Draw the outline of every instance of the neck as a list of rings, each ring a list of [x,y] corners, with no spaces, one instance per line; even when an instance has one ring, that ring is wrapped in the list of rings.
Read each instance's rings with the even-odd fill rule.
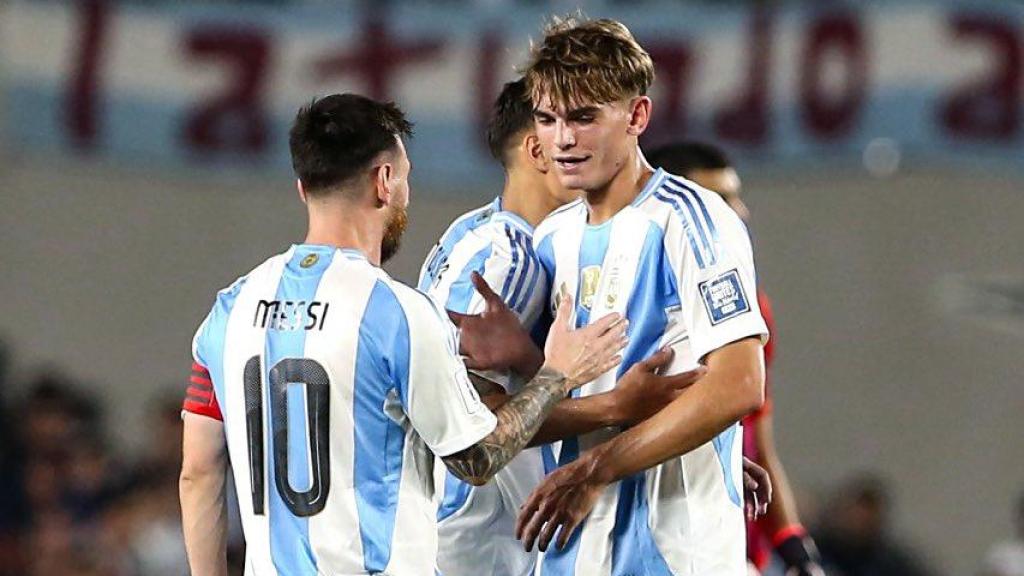
[[[535,227],[551,212],[560,206],[548,191],[542,175],[538,178],[539,173],[530,169],[514,169],[506,173],[505,184],[502,195],[503,205],[504,210],[514,213]]]
[[[628,205],[632,203],[654,172],[637,149],[635,153],[630,155],[623,167],[605,186],[599,189],[586,192],[586,198],[589,210],[589,224],[598,225],[604,223]]]
[[[309,219],[309,225],[305,243],[333,246],[338,248],[355,249],[364,254],[369,262],[380,267],[381,244],[384,233],[384,228],[377,218],[349,202],[335,198],[309,199],[307,203]]]

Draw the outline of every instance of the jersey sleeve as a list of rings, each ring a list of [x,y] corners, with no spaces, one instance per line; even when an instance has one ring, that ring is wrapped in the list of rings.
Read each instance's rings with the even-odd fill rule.
[[[695,359],[702,359],[710,352],[732,342],[756,335],[766,344],[768,340],[768,330],[761,313],[757,298],[756,276],[750,239],[744,224],[718,197],[689,191],[688,199],[693,210],[687,210],[680,222],[675,240],[681,247],[676,267],[682,312]]]
[[[402,406],[413,427],[435,454],[444,457],[469,447],[492,432],[498,421],[481,401],[458,354],[458,341],[455,328],[444,313],[431,299],[417,295],[406,307],[408,361],[403,368],[399,361],[400,373],[396,374]]]
[[[192,363],[191,371],[182,408],[184,411],[223,421],[223,416],[216,398],[209,372],[206,367],[196,361]]]
[[[446,309],[466,314],[481,313],[485,303],[470,280],[473,272],[479,273],[510,308],[521,315],[527,303],[528,280],[536,274],[537,262],[531,251],[526,248],[527,240],[521,237],[521,233],[506,227],[495,227],[489,236],[471,234],[461,245],[457,245],[449,263],[456,266],[440,270],[427,290],[430,295]]]

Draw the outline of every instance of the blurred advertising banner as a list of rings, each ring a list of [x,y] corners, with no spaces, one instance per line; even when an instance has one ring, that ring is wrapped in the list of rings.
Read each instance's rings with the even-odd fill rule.
[[[0,8],[0,119],[8,148],[85,154],[138,164],[190,169],[200,167],[280,171],[288,168],[287,131],[296,109],[315,95],[352,90],[399,103],[417,125],[411,152],[420,176],[437,182],[474,183],[494,173],[483,142],[483,126],[493,97],[525,59],[530,38],[537,39],[548,12],[534,4],[524,7],[509,3],[382,3],[391,7],[363,10],[343,2],[288,6],[168,3],[124,5],[109,1],[29,2],[15,0]],[[979,157],[1020,165],[1024,152],[1024,4],[1005,2],[830,2],[824,7],[763,8],[757,3],[706,4],[652,1],[603,5],[588,15],[625,21],[656,61],[655,114],[647,144],[685,136],[713,139],[749,161],[813,161],[831,158],[863,160],[883,172],[904,151],[920,159]]]

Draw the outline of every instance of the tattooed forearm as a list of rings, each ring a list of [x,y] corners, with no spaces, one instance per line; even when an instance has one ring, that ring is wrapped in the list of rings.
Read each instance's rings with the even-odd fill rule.
[[[475,445],[442,459],[450,470],[459,478],[473,485],[482,485],[488,481],[517,454],[526,446],[554,407],[566,395],[566,377],[560,373],[543,367],[524,388],[495,411],[498,422],[494,431]]]

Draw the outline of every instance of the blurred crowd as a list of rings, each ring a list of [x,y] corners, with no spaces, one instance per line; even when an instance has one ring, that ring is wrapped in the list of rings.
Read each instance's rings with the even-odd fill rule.
[[[180,396],[153,399],[149,407],[147,437],[140,457],[128,458],[108,442],[104,427],[107,420],[100,404],[82,383],[55,372],[41,373],[19,387],[18,398],[10,398],[11,387],[0,358],[0,576],[181,576],[189,574],[181,531],[177,486],[181,449]],[[891,532],[889,520],[893,500],[883,477],[865,473],[851,478],[820,504],[805,506],[828,573],[834,576],[931,576],[926,560]],[[992,547],[977,572],[977,576],[1024,576],[1024,494],[1014,510],[1018,532]],[[234,520],[229,559],[233,574],[242,574],[243,543]],[[766,576],[782,575],[774,568]]]
[[[188,574],[180,523],[177,485],[181,451],[181,397],[155,398],[148,407],[146,436],[140,456],[128,457],[108,440],[104,425],[114,421],[105,417],[103,407],[83,383],[56,372],[44,372],[19,385],[19,397],[11,398],[9,380],[0,371],[0,576],[180,576]]]

